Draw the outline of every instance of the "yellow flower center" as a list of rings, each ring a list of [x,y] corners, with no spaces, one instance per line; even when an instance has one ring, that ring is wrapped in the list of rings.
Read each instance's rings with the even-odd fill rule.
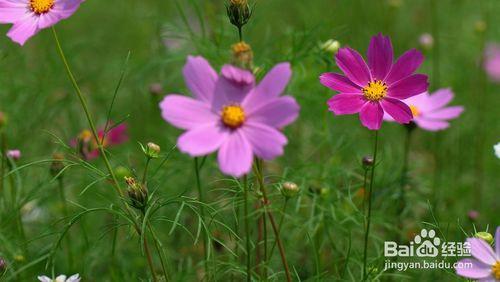
[[[419,116],[421,115],[419,114],[421,114],[419,109],[415,106],[413,105],[411,105],[409,106],[413,116],[415,118]]]
[[[379,80],[376,80],[369,82],[362,90],[364,94],[365,98],[371,101],[378,101],[384,98],[387,94],[388,86],[383,82]]]
[[[498,261],[493,265],[492,269],[492,273],[494,277],[498,280],[500,280],[500,261]]]
[[[242,107],[238,105],[229,105],[223,107],[221,115],[222,122],[228,127],[235,129],[241,126],[245,120],[245,113]]]
[[[43,14],[48,12],[53,8],[55,0],[30,0],[30,8],[34,13],[39,14]]]

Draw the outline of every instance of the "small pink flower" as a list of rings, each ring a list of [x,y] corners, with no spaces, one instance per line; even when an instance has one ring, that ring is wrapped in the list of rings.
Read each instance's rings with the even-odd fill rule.
[[[287,138],[279,130],[291,123],[298,117],[299,107],[294,98],[288,96],[280,97],[287,85],[292,73],[289,63],[282,63],[277,65],[256,85],[254,76],[251,72],[228,65],[223,66],[219,76],[204,58],[189,56],[183,71],[185,81],[194,98],[174,94],[166,96],[160,104],[163,119],[177,127],[187,131],[178,138],[178,146],[181,151],[194,157],[208,155],[218,150],[218,162],[222,172],[235,177],[239,177],[250,172],[254,156],[267,160],[271,160],[283,154],[284,147],[287,143]]]
[[[492,81],[496,82],[500,82],[500,44],[490,43],[485,50],[485,54],[484,67],[487,74]]]
[[[409,106],[414,117],[413,122],[419,127],[425,130],[432,131],[437,131],[445,129],[450,126],[449,121],[460,116],[464,109],[462,106],[447,106],[452,100],[455,94],[449,89],[441,89],[431,94],[426,92],[404,100],[402,101]],[[385,113],[384,120],[389,121],[393,121],[395,120]]]
[[[481,282],[491,282],[500,281],[500,227],[497,227],[495,238],[495,250],[484,240],[477,238],[468,238],[467,241],[470,245],[471,253],[474,258],[470,259],[463,259],[458,262],[456,269],[456,273],[459,275],[467,278],[476,279]]]
[[[328,100],[329,110],[338,115],[355,114],[359,112],[361,123],[370,130],[380,130],[384,114],[387,113],[400,123],[409,123],[413,118],[410,108],[401,101],[426,91],[428,87],[427,76],[420,74],[413,74],[421,64],[423,60],[422,54],[416,50],[411,50],[402,55],[394,64],[393,59],[393,51],[392,44],[389,38],[379,34],[371,39],[367,55],[368,59],[368,66],[359,53],[348,47],[340,49],[336,56],[336,63],[346,76],[335,73],[325,73],[320,76],[320,82],[325,86],[341,93]]]
[[[6,156],[11,159],[14,160],[19,160],[21,157],[21,151],[17,149],[13,150],[9,150],[6,152]]]
[[[13,41],[22,45],[31,37],[43,29],[53,26],[61,20],[68,18],[76,11],[84,0],[0,0],[0,23],[5,24],[13,24],[13,27],[9,30],[7,34]]]
[[[72,147],[76,147],[80,152],[83,158],[89,160],[97,158],[99,155],[99,151],[96,140],[93,138],[91,130],[85,129],[75,138],[70,142]],[[105,148],[121,144],[128,141],[129,137],[127,131],[127,125],[124,123],[116,126],[111,129],[105,135],[104,127],[98,129],[98,135],[100,140]]]

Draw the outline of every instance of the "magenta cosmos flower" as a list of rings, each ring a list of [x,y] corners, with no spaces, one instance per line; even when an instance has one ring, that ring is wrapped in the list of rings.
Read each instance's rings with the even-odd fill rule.
[[[500,281],[500,227],[497,227],[495,238],[495,250],[484,240],[477,238],[468,238],[467,241],[470,245],[471,253],[474,258],[470,259],[463,259],[458,262],[456,269],[457,274],[464,277],[475,279],[482,282],[491,282]]]
[[[491,80],[495,82],[500,82],[500,45],[493,43],[489,43],[485,51],[485,55],[484,66],[486,72]]]
[[[14,160],[19,160],[21,157],[21,151],[17,149],[13,149],[15,150],[9,150],[6,152],[6,156],[11,159]]]
[[[431,94],[427,92],[414,96],[402,101],[409,106],[412,112],[414,118],[413,121],[419,127],[425,130],[432,131],[437,131],[445,129],[449,127],[449,121],[458,117],[463,112],[464,108],[461,106],[447,106],[452,100],[455,94],[449,89],[441,89]],[[385,113],[384,119],[388,121],[395,121],[392,117]]]
[[[160,104],[163,118],[177,128],[188,130],[178,138],[178,146],[181,151],[194,157],[207,155],[218,150],[218,162],[222,172],[235,177],[239,177],[250,172],[254,155],[267,161],[283,154],[284,147],[287,143],[287,139],[279,130],[285,126],[291,123],[298,117],[299,107],[294,98],[288,96],[280,97],[289,81],[292,72],[289,63],[282,63],[277,65],[256,85],[254,76],[251,72],[228,65],[223,66],[219,76],[204,58],[189,56],[183,71],[185,81],[194,98],[174,94],[166,96]]]
[[[85,129],[75,138],[69,143],[74,147],[78,149],[80,154],[84,159],[89,160],[97,158],[99,155],[99,150],[98,145],[91,131],[87,129]],[[118,145],[128,141],[129,137],[127,131],[127,124],[123,123],[118,125],[111,125],[107,128],[111,128],[105,135],[104,127],[98,128],[98,136],[100,140],[102,140],[103,147],[106,148]]]
[[[402,55],[394,64],[392,44],[389,38],[379,34],[371,39],[370,45],[367,53],[368,66],[359,53],[348,47],[340,49],[335,57],[337,64],[345,75],[334,73],[325,73],[320,76],[320,82],[327,87],[341,93],[332,97],[328,102],[330,111],[337,115],[354,114],[359,113],[362,124],[371,130],[376,130],[380,129],[385,111],[399,123],[409,123],[413,118],[411,110],[402,100],[403,100],[426,91],[428,87],[427,76],[420,74],[413,74],[421,64],[423,60],[422,54],[416,50],[411,50]]]
[[[31,37],[43,29],[53,26],[61,20],[68,18],[75,12],[84,0],[0,0],[0,23],[5,24],[13,24],[13,27],[8,31],[7,36],[17,43],[23,45]]]

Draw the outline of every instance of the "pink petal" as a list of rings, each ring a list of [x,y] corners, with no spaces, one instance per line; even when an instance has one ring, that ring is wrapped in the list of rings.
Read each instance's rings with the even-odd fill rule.
[[[161,113],[164,120],[181,129],[191,129],[207,123],[211,123],[218,119],[218,116],[212,112],[210,107],[207,103],[184,96],[178,95],[167,95],[160,104]]]
[[[464,108],[460,106],[452,106],[454,107],[449,107],[440,109],[432,112],[425,113],[425,118],[429,119],[444,120],[449,120],[457,118],[463,112]]]
[[[458,262],[456,269],[456,273],[461,276],[474,279],[477,279],[489,277],[491,274],[491,266],[478,261],[475,259],[463,259]]]
[[[491,265],[495,264],[497,260],[496,255],[490,245],[483,240],[478,238],[468,238],[466,241],[470,243],[471,249],[471,253],[473,257],[486,264]]]
[[[62,19],[58,13],[50,12],[37,16],[39,17],[38,24],[38,28],[40,29],[44,29],[54,25]]]
[[[0,0],[0,23],[4,24],[9,23],[13,23],[21,21],[26,18],[27,18],[32,14],[27,8],[27,1],[14,1]]]
[[[354,93],[359,92],[361,91],[360,87],[356,85],[352,82],[346,77],[342,75],[334,73],[323,73],[320,77],[320,83],[327,87],[332,89],[336,91],[347,93]]]
[[[69,17],[73,15],[79,7],[83,0],[56,0],[54,7],[48,13],[38,16],[40,17],[39,24],[40,29],[46,28],[54,25],[58,22]]]
[[[371,75],[367,65],[360,54],[354,50],[350,48],[346,47],[347,48],[341,48],[336,55],[336,62],[339,67],[346,75],[350,80],[358,85],[358,86],[363,87],[371,80]]]
[[[432,110],[441,108],[445,106],[453,100],[454,94],[451,89],[447,88],[445,89],[440,89],[429,95],[429,103],[428,110]]]
[[[127,132],[127,124],[123,123],[113,128],[108,132],[107,137],[111,145],[117,145],[125,142],[129,139]]]
[[[422,93],[426,91],[428,87],[427,76],[420,74],[416,74],[405,78],[390,86],[389,87],[387,95],[390,97],[396,98],[402,100]]]
[[[393,51],[392,44],[389,38],[382,35],[381,33],[376,36],[372,37],[367,54],[368,62],[373,78],[379,80],[384,80],[386,76],[390,70],[392,66],[393,60]]]
[[[332,97],[328,102],[329,110],[333,112],[337,115],[354,114],[360,112],[361,108],[367,103],[367,101],[362,94],[345,94],[341,93]]]
[[[390,85],[400,80],[409,76],[415,72],[419,67],[422,63],[424,58],[422,54],[418,51],[414,49],[412,49],[403,54],[396,62],[392,67],[390,71],[385,80],[386,83]]]
[[[222,74],[217,80],[215,88],[215,92],[212,103],[212,110],[218,113],[223,106],[231,104],[242,104],[244,99],[247,97],[254,87],[254,77],[249,71],[237,68],[229,65],[225,65],[222,70]]]
[[[387,97],[382,100],[381,101],[381,105],[384,111],[388,113],[393,119],[399,123],[404,124],[406,124],[413,120],[413,116],[410,108],[404,103],[399,100]]]
[[[226,79],[231,81],[237,84],[250,85],[250,84],[254,85],[255,79],[253,75],[250,71],[243,69],[230,65],[224,65],[221,70],[221,75],[225,77]]]
[[[360,119],[363,125],[369,129],[372,130],[379,130],[381,126],[382,121],[384,112],[379,102],[368,102],[361,108],[360,115]]]
[[[226,141],[222,145],[219,150],[218,157],[218,161],[221,171],[225,174],[230,175],[236,177],[240,177],[250,172],[252,165],[253,158],[252,147],[249,142],[240,130],[234,130],[228,137]]]
[[[260,107],[252,111],[248,112],[248,120],[254,122],[258,122],[277,128],[281,128],[295,121],[298,116],[300,108],[296,101],[293,97],[288,96],[284,97],[280,97],[276,98]]]
[[[29,38],[36,34],[39,30],[37,27],[38,17],[34,15],[31,16],[22,20],[22,21],[14,23],[11,29],[8,31],[7,36],[12,39],[12,41],[16,42],[22,46]]]
[[[227,129],[218,123],[210,123],[189,130],[180,136],[177,143],[180,150],[181,151],[188,154],[193,157],[207,155],[217,150],[225,141],[228,137],[229,133]]]
[[[430,120],[420,117],[414,119],[414,122],[421,128],[428,131],[437,131],[445,129],[449,127],[449,123],[445,121]]]
[[[248,122],[243,126],[242,130],[245,136],[252,146],[254,152],[256,156],[265,160],[271,160],[283,154],[284,147],[287,143],[287,139],[281,132],[276,129],[261,123],[253,122]]]
[[[208,102],[211,102],[214,94],[216,79],[217,81],[217,74],[214,70],[210,65],[207,60],[200,56],[194,57],[189,55],[187,61],[183,69],[183,73],[187,86],[189,89],[197,99]]]
[[[497,260],[500,260],[500,226],[498,227],[497,227],[495,236],[495,240],[496,252]]]
[[[284,91],[292,75],[292,71],[291,67],[289,63],[281,63],[273,67],[262,80],[257,86],[246,98],[243,102],[243,106],[251,110],[254,108],[260,107],[262,104],[269,100],[277,97],[281,95]]]

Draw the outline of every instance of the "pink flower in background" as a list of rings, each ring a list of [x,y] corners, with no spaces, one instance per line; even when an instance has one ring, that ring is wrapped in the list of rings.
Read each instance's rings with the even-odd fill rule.
[[[478,238],[468,238],[467,241],[470,244],[472,259],[463,259],[458,262],[456,269],[457,274],[466,278],[477,279],[482,282],[491,282],[500,281],[500,227],[497,227],[495,238],[495,252],[493,249],[486,241]]]
[[[8,31],[7,36],[10,37],[13,41],[22,45],[31,37],[43,29],[53,26],[61,20],[68,18],[76,11],[84,0],[0,0],[0,23],[5,24],[13,24],[12,28]]]
[[[447,106],[452,100],[455,94],[449,89],[441,89],[431,94],[426,92],[404,100],[402,101],[409,106],[414,117],[413,122],[419,127],[425,130],[432,131],[439,131],[448,128],[450,125],[448,121],[456,118],[460,116],[464,109],[462,106]],[[395,120],[385,113],[384,119],[388,121],[393,121]]]
[[[320,76],[320,82],[325,86],[341,93],[332,97],[328,102],[330,111],[337,115],[355,114],[359,113],[362,124],[371,130],[380,130],[384,114],[387,113],[400,123],[409,123],[413,118],[411,110],[402,100],[419,94],[426,91],[428,87],[427,76],[420,74],[413,74],[421,64],[423,60],[422,54],[415,49],[405,52],[394,64],[392,44],[389,38],[379,34],[371,39],[367,55],[368,59],[368,66],[359,53],[348,47],[340,49],[336,56],[336,63],[345,75],[334,73],[325,73]]]
[[[222,172],[235,177],[239,177],[250,172],[254,155],[265,160],[271,160],[283,154],[284,147],[287,143],[287,139],[279,130],[285,126],[291,123],[298,117],[299,107],[294,98],[288,96],[280,97],[284,90],[291,76],[291,69],[289,63],[283,63],[276,65],[256,86],[254,77],[251,72],[228,65],[223,66],[220,77],[203,57],[189,57],[183,71],[186,83],[194,98],[174,94],[166,96],[160,104],[163,118],[177,128],[188,130],[178,138],[178,146],[181,151],[194,157],[207,155],[218,150],[218,162]]]
[[[496,82],[500,82],[500,45],[492,43],[490,43],[486,48],[485,52],[484,67],[487,74],[492,81]]]
[[[77,148],[84,159],[90,160],[99,157],[99,152],[97,143],[91,131],[85,128],[75,139],[71,140],[71,145]],[[129,139],[127,131],[127,125],[124,123],[116,126],[111,129],[105,135],[104,128],[98,129],[98,134],[99,138],[103,143],[103,147],[109,147],[121,144],[125,142]]]
[[[17,149],[13,150],[9,150],[6,152],[6,156],[11,159],[14,160],[19,160],[21,157],[21,151]]]

